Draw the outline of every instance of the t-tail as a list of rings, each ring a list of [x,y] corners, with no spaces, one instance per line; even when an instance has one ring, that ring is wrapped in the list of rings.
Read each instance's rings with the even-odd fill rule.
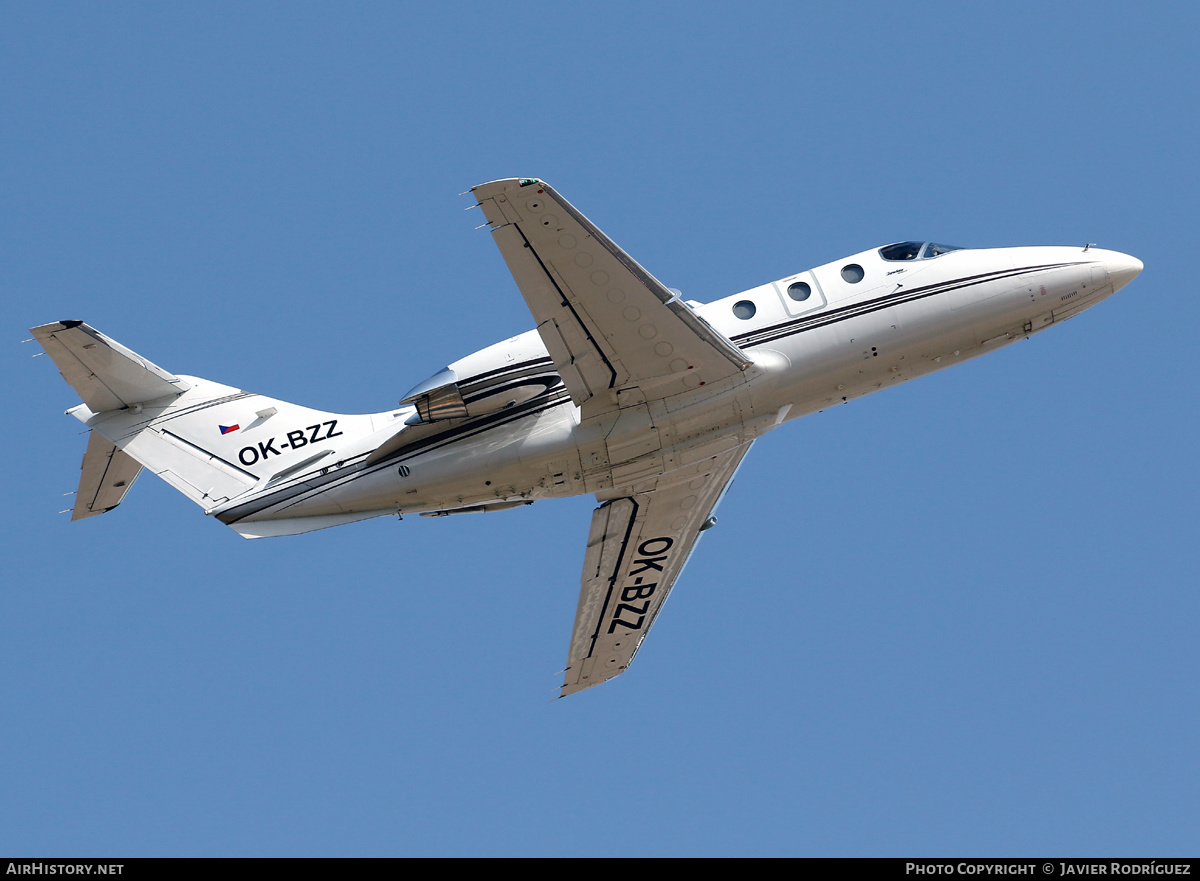
[[[213,514],[334,462],[348,447],[375,446],[384,435],[394,434],[402,425],[381,426],[380,416],[332,414],[299,406],[202,379],[171,374],[80,321],[61,321],[33,328],[31,332],[84,402],[66,411],[91,428],[72,520],[79,520],[113,510],[123,499],[144,467]],[[271,524],[232,524],[235,530],[248,537],[305,532],[363,517],[285,517]]]

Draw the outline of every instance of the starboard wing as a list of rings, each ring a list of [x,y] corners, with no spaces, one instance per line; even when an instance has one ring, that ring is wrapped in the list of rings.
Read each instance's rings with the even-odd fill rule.
[[[536,321],[537,328],[574,402],[599,413],[616,406],[615,390],[632,386],[642,386],[647,398],[662,398],[739,373],[751,364],[746,355],[628,255],[545,182],[530,179],[505,179],[481,185],[472,190],[485,214],[501,252]]]
[[[580,595],[568,656],[568,665],[560,697],[577,692],[618,676],[629,666],[691,554],[704,527],[733,478],[750,445],[745,444],[688,469],[670,474],[671,483],[648,492],[633,492],[607,499],[594,511],[587,543]]]

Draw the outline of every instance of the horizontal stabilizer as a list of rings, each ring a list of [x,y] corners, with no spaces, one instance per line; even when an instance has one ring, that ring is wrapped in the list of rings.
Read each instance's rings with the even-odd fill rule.
[[[71,520],[75,521],[107,512],[119,505],[142,469],[141,465],[96,432],[90,432],[88,444],[82,461],[80,481]]]
[[[188,384],[80,321],[61,321],[30,329],[32,334],[56,364],[63,376],[93,413],[129,408],[140,403],[180,394],[189,388]]]

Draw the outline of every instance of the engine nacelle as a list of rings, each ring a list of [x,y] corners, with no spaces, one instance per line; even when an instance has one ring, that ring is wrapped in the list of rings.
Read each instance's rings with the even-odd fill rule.
[[[476,417],[509,409],[543,394],[556,383],[557,377],[542,376],[495,382],[485,379],[461,385],[454,370],[447,367],[415,387],[398,403],[402,406],[411,405],[416,407],[416,413],[407,420],[407,424],[426,423],[456,418]]]

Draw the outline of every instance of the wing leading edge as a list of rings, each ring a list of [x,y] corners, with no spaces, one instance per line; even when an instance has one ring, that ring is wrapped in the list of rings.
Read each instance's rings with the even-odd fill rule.
[[[535,319],[538,330],[574,402],[592,414],[616,408],[615,389],[638,385],[648,398],[664,398],[738,373],[751,365],[744,353],[636,262],[550,186],[533,179],[503,179],[478,186],[472,189],[491,226],[494,238]]]
[[[578,606],[568,656],[568,664],[560,696],[570,695],[618,676],[629,666],[691,554],[704,527],[733,478],[750,445],[746,444],[685,470],[670,474],[671,484],[646,492],[631,493],[605,501],[594,511],[586,551]]]

